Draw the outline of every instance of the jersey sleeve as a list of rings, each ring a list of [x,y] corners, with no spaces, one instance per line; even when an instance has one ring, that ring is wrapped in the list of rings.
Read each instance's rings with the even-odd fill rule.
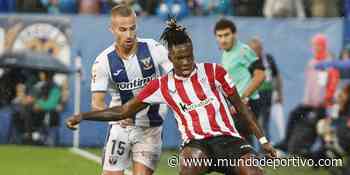
[[[160,84],[159,79],[155,79],[155,80],[150,81],[141,91],[136,97],[136,98],[144,103],[153,104],[157,104],[164,103],[160,89]]]
[[[166,74],[168,72],[173,68],[171,63],[168,57],[168,51],[163,45],[158,42],[153,40],[152,44],[152,48],[153,48],[151,51],[152,57],[156,59],[158,63]]]
[[[340,79],[340,74],[338,70],[333,68],[330,68],[328,71],[328,78],[326,88],[326,92],[324,98],[324,102],[325,100],[326,105],[331,105],[333,102],[337,87],[339,83]]]
[[[242,54],[244,62],[244,63],[246,66],[247,67],[251,66],[250,65],[258,60],[258,58],[255,52],[248,46],[243,46],[241,52],[242,50]]]
[[[248,66],[248,68],[251,74],[253,75],[255,70],[260,70],[264,71],[265,69],[262,59],[259,59],[255,61]]]
[[[266,57],[268,62],[269,62],[271,69],[272,75],[273,77],[277,77],[279,73],[279,71],[276,63],[274,58],[271,54],[267,54]]]
[[[213,65],[215,66],[214,73],[216,82],[218,82],[220,87],[222,88],[222,90],[226,96],[231,96],[235,94],[235,88],[236,88],[234,83],[232,79],[225,69],[221,66],[217,64]]]
[[[107,91],[108,89],[109,76],[107,72],[107,69],[103,66],[105,66],[103,62],[101,60],[97,59],[96,59],[92,67],[91,74],[91,92],[100,91]]]

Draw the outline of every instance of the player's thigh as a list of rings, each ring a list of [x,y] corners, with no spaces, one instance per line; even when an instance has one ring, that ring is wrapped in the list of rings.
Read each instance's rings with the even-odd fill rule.
[[[209,157],[206,152],[207,151],[202,148],[198,147],[185,146],[180,152],[180,175],[194,175],[203,174],[209,171],[209,167],[207,167],[203,164],[197,164],[195,165],[188,162],[190,162],[201,159],[203,160],[208,158]]]
[[[104,149],[103,162],[103,171],[110,174],[110,173],[115,172],[122,171],[126,169],[130,166],[131,160],[130,155],[131,145],[129,141],[129,131],[127,128],[123,128],[118,125],[113,125],[109,132],[110,132]]]
[[[162,131],[162,127],[154,127],[150,128],[135,128],[131,133],[131,142],[133,143],[132,150],[132,156],[134,167],[134,174],[143,174],[140,172],[152,173],[156,168],[160,158],[162,145],[161,135]]]
[[[146,166],[142,163],[136,162],[138,161],[133,161],[133,175],[152,175],[154,171],[154,170]]]
[[[101,174],[102,175],[124,175],[124,171],[108,171],[104,170]]]
[[[217,166],[212,167],[211,170],[214,171],[223,173],[228,174],[234,174],[236,175],[240,173],[235,173],[233,172],[237,172],[239,166],[235,165],[235,161],[236,162],[240,163],[241,162],[240,158],[244,157],[244,159],[246,155],[254,155],[257,153],[252,149],[254,148],[250,145],[243,139],[239,137],[227,136],[217,136],[213,138],[208,140],[207,143],[208,146],[211,151],[211,156],[213,157],[217,164]]]
[[[243,164],[240,164],[236,167],[235,172],[236,172],[235,175],[263,175],[263,173],[262,168],[250,164],[246,164],[242,163]],[[246,160],[251,160],[256,159],[256,155],[252,153],[248,153],[244,155],[239,158],[243,161],[241,162],[249,162]]]

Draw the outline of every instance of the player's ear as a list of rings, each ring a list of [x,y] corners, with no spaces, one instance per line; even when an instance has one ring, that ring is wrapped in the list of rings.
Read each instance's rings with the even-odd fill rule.
[[[173,52],[171,48],[170,47],[168,54],[168,60],[169,58],[170,62],[173,62],[173,58],[172,60],[173,56]]]
[[[173,63],[173,60],[170,54],[168,56],[169,61]]]
[[[113,34],[115,34],[115,27],[113,27],[113,23],[111,22],[108,27],[108,30]]]

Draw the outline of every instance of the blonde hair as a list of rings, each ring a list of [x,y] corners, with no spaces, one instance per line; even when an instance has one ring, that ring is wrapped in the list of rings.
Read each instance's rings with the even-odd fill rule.
[[[127,17],[131,15],[136,15],[133,9],[132,10],[129,6],[122,4],[114,6],[111,10],[111,15],[112,17],[117,16]]]

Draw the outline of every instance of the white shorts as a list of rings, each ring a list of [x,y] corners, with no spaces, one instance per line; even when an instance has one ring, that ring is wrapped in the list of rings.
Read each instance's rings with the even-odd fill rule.
[[[103,159],[102,157],[103,165],[103,170],[110,171],[121,171],[127,169],[130,165],[132,161],[138,162],[144,165],[153,170],[155,169],[160,158],[162,143],[161,137],[162,127],[154,127],[148,128],[132,126],[128,126],[123,128],[118,124],[110,125],[109,133],[107,133],[106,144],[104,148]]]

